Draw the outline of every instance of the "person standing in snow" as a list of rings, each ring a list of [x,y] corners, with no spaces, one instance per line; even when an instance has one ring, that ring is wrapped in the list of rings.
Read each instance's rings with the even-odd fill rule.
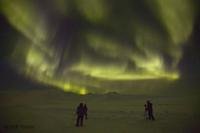
[[[77,127],[81,126],[82,128],[83,124],[83,120],[85,113],[83,103],[80,103],[76,110],[77,117],[76,121],[76,125]]]

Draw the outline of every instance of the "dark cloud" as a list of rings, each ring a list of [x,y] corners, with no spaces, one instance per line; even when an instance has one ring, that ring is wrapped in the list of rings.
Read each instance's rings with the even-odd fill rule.
[[[200,76],[200,51],[199,53],[200,45],[200,17],[198,17],[194,26],[194,29],[192,34],[188,42],[187,43],[191,44],[184,47],[184,53],[181,61],[180,62],[179,67],[182,74],[182,78],[190,80],[199,80]]]

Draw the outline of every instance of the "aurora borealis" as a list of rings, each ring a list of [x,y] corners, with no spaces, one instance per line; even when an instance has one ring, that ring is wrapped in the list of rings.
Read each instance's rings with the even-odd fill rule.
[[[156,79],[168,80],[171,82],[180,78],[181,74],[178,66],[183,56],[183,47],[189,45],[189,39],[192,33],[196,19],[199,15],[198,2],[194,0],[126,0],[120,1],[108,0],[42,0],[0,0],[0,12],[14,29],[21,35],[12,43],[13,51],[9,53],[8,59],[18,72],[38,82],[55,86],[65,91],[71,91],[81,94],[85,94],[89,92],[96,92],[95,88],[101,88],[105,81],[114,81],[112,82],[125,81],[149,80]]]

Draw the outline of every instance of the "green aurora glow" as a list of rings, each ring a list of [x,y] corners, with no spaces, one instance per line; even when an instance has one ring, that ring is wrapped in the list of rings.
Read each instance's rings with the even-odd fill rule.
[[[69,91],[81,94],[85,94],[89,92],[95,92],[92,88],[98,86],[100,88],[104,81],[129,81],[155,79],[165,79],[171,82],[179,78],[180,74],[177,67],[183,53],[182,48],[192,32],[196,13],[195,1],[191,0],[144,0],[141,2],[126,0],[121,4],[113,0],[109,1],[103,0],[58,0],[42,1],[46,4],[41,4],[41,1],[28,0],[0,0],[0,10],[12,26],[21,33],[24,37],[19,38],[15,45],[15,48],[9,59],[14,62],[18,62],[16,69],[25,75],[31,77],[33,80],[58,87],[65,91]],[[165,56],[170,57],[170,63],[166,61]],[[144,8],[139,9],[137,7],[138,3]],[[61,30],[63,25],[65,29]]]

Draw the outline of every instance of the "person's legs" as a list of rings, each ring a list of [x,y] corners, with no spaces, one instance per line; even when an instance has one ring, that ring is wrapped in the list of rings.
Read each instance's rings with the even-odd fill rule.
[[[80,116],[77,116],[76,125],[77,126],[79,126],[80,120]]]
[[[83,118],[85,117],[81,116],[80,119],[80,126],[83,126]]]
[[[153,117],[153,112],[150,112],[149,117],[150,120],[155,120],[154,115]]]
[[[153,113],[151,114],[152,120],[155,120]]]
[[[148,117],[148,111],[146,111],[145,114],[145,118],[147,121]]]
[[[151,113],[152,112],[148,111],[148,119],[151,120]]]
[[[147,115],[145,110],[144,114],[144,118],[147,119]]]

